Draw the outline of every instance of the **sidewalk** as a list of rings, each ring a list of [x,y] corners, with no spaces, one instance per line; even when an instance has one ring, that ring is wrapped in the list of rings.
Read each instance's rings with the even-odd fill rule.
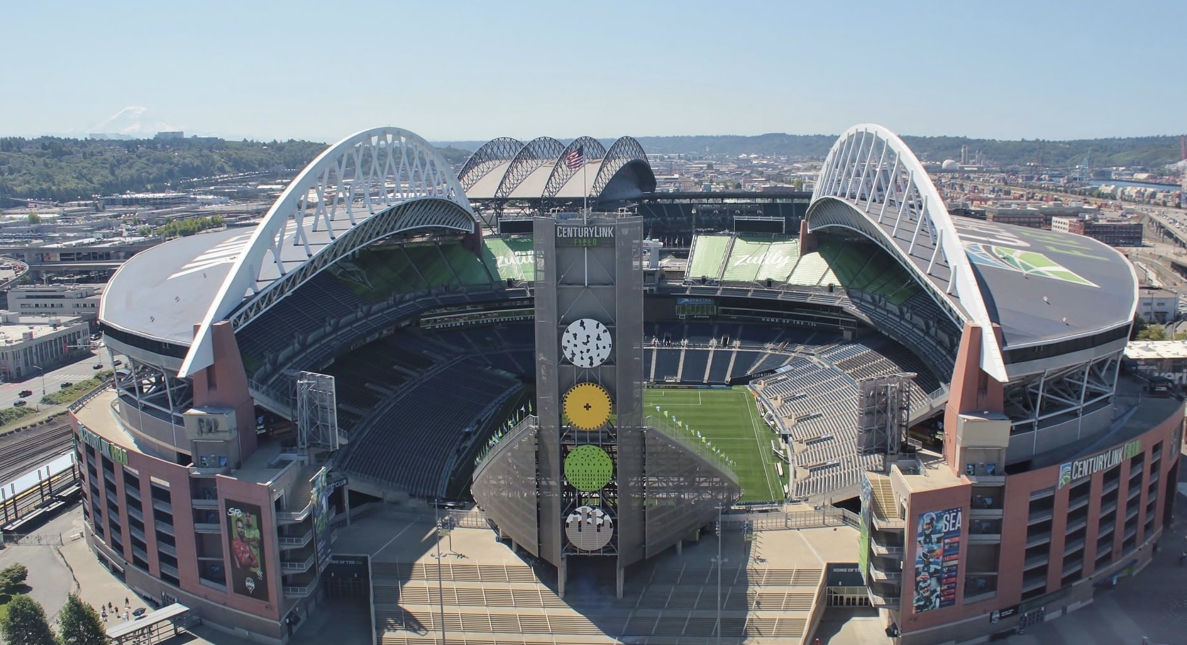
[[[101,605],[106,606],[109,602],[118,607],[122,617],[125,597],[130,601],[130,611],[143,607],[149,612],[154,610],[111,572],[90,550],[85,539],[70,541],[69,535],[82,531],[83,521],[79,509],[69,512],[74,515],[73,532],[63,532],[65,542],[60,549],[60,553],[76,583],[75,587],[83,600],[97,608]],[[180,641],[197,645],[249,645],[249,641],[224,633],[203,624],[188,630],[191,634]],[[105,624],[109,628],[123,623],[122,618],[116,619],[110,616]]]

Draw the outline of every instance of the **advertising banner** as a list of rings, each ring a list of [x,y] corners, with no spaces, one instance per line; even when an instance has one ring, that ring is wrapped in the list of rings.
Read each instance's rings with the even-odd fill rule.
[[[311,499],[313,504],[312,513],[318,570],[319,574],[328,565],[331,555],[331,531],[329,525],[330,518],[328,500],[330,488],[327,482],[328,478],[328,470],[323,467],[310,480],[312,492]]]
[[[946,510],[923,513],[918,518],[916,537],[914,610],[917,614],[954,605],[958,580],[963,508],[954,508]]]
[[[864,476],[861,482],[860,497],[859,534],[858,569],[863,580],[868,584],[868,580],[871,524],[872,487],[868,479]]]
[[[225,501],[228,530],[228,543],[231,566],[232,592],[266,602],[270,599],[267,583],[266,558],[261,532],[261,514],[259,505],[236,502],[229,499]]]

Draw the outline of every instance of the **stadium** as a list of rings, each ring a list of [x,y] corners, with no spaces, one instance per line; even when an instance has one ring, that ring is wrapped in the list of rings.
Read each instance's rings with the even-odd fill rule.
[[[99,316],[108,348],[128,361],[112,389],[97,391],[72,408],[89,545],[141,596],[176,598],[204,620],[267,642],[286,642],[330,597],[365,597],[375,643],[430,643],[446,636],[468,642],[810,642],[827,608],[866,605],[895,642],[920,644],[969,641],[1061,615],[1088,602],[1095,586],[1141,571],[1173,508],[1184,415],[1181,401],[1149,397],[1121,364],[1137,302],[1137,277],[1123,255],[1086,237],[951,217],[919,161],[898,137],[881,126],[859,125],[842,134],[827,156],[811,197],[730,194],[721,218],[684,223],[682,198],[660,195],[644,150],[629,136],[615,142],[495,139],[456,171],[420,136],[393,127],[363,131],[328,148],[296,177],[257,225],[177,239],[144,251],[122,266],[104,292]],[[495,564],[391,559],[352,546],[368,513],[417,512],[450,505],[439,533],[484,553],[499,544]],[[595,310],[603,308],[617,344],[600,382],[614,397],[596,422],[584,425],[597,396],[574,408],[557,380],[584,378],[559,356],[569,309]],[[565,588],[608,554],[619,560],[608,586]],[[565,437],[598,433],[604,452],[583,451],[570,472]],[[546,487],[572,485],[579,504],[564,515]],[[714,534],[738,551],[732,562],[710,554]],[[656,237],[687,226],[689,244],[664,246]],[[584,256],[584,285],[566,283],[567,272]],[[591,259],[606,275],[602,292],[590,287]],[[599,537],[563,534],[597,519]],[[585,213],[575,242],[560,230]],[[717,574],[717,604],[706,590]]]

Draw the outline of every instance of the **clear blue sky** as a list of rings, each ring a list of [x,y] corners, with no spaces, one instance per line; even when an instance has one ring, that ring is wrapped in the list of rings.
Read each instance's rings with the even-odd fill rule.
[[[809,1],[551,2],[378,1],[88,2],[7,2],[3,8],[0,136],[87,132],[126,106],[146,106],[152,118],[192,131],[234,137],[333,139],[379,124],[405,127],[433,140],[488,139],[492,137],[662,135],[793,133],[838,133],[855,122],[879,122],[903,134],[1055,139],[1187,133],[1187,2],[1008,1],[876,2]]]

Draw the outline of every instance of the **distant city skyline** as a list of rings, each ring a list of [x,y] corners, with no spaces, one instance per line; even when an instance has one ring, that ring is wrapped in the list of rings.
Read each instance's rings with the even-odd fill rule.
[[[1184,51],[1176,26],[1187,23],[1187,2],[1000,2],[991,4],[859,2],[855,4],[756,2],[739,9],[721,2],[560,4],[541,2],[474,4],[403,4],[358,0],[329,5],[307,2],[168,5],[145,2],[18,4],[6,8],[6,49],[15,55],[0,77],[10,99],[0,104],[0,136],[84,135],[112,127],[111,118],[139,136],[152,136],[158,127],[227,138],[335,140],[377,124],[401,126],[434,141],[478,141],[504,135],[517,137],[755,135],[766,133],[837,134],[857,122],[877,122],[905,135],[1054,140],[1181,134],[1187,130],[1181,107],[1187,103],[1187,84],[1181,83]]]

